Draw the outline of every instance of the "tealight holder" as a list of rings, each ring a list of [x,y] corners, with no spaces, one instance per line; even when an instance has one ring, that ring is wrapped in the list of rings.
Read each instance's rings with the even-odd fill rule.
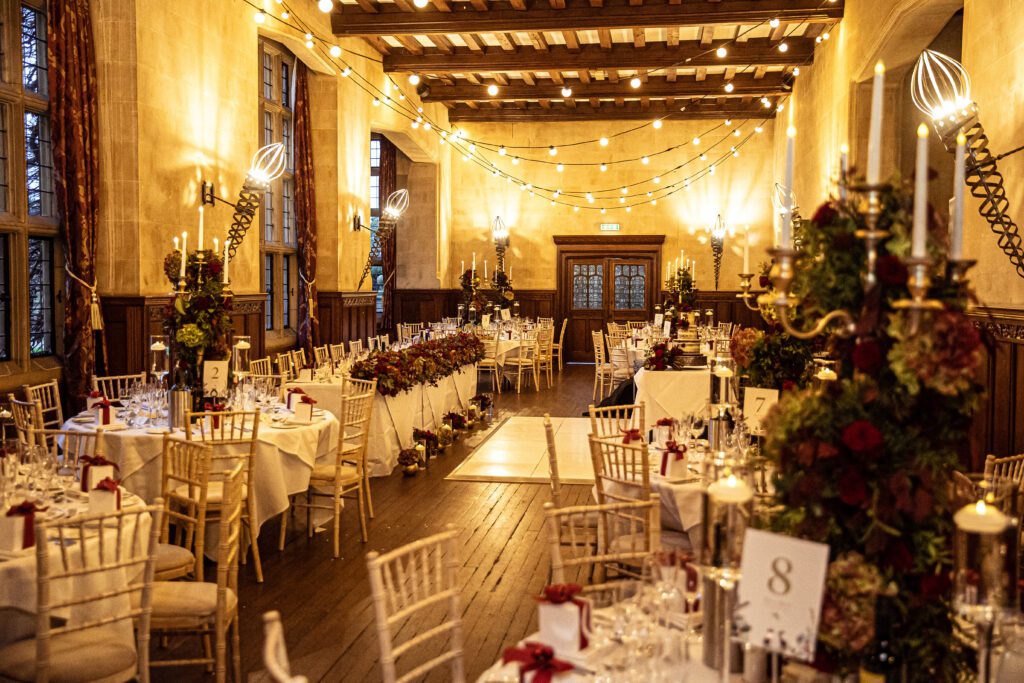
[[[169,345],[167,335],[150,335],[149,343],[150,359],[150,375],[161,384],[169,373]]]
[[[977,682],[988,683],[991,679],[991,654],[993,633],[1007,606],[1007,599],[1011,592],[1009,583],[1016,580],[1015,574],[1007,570],[1007,536],[1019,533],[1019,523],[1011,515],[1014,509],[1014,488],[1010,480],[975,477],[973,500],[959,509],[953,517],[956,528],[954,539],[954,607],[960,616],[973,623],[977,632],[978,671]]]
[[[827,390],[834,382],[838,380],[838,375],[836,371],[836,361],[832,359],[822,358],[814,358],[813,361],[814,370],[812,376],[812,387],[815,392],[821,393]]]
[[[232,367],[235,378],[238,380],[248,375],[251,345],[251,336],[247,335],[236,335],[232,347]]]

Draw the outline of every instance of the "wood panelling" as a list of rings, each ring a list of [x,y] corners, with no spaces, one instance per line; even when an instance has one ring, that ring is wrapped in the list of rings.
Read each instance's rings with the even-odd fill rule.
[[[123,374],[143,372],[146,368],[149,335],[163,334],[163,323],[171,297],[125,297],[107,296],[102,299],[104,320],[108,349],[108,368],[98,367],[98,371],[107,374]],[[261,358],[264,352],[264,294],[235,295],[231,317],[233,334],[252,336],[251,358]]]
[[[406,289],[396,291],[396,322],[439,322],[442,318],[455,316],[462,296],[461,290],[446,290]],[[555,290],[520,290],[515,292],[515,300],[520,302],[520,315],[528,318],[545,317],[555,317]]]
[[[356,339],[363,339],[376,334],[376,296],[371,292],[331,292],[319,291],[318,296],[318,316],[320,324],[320,344],[326,344],[346,342]]]
[[[987,390],[983,405],[974,422],[971,447],[972,463],[975,469],[980,469],[986,454],[1001,456],[1024,453],[1024,311],[1005,309],[977,309],[971,314],[977,325],[989,333],[993,341],[992,348],[986,352],[983,380]]]

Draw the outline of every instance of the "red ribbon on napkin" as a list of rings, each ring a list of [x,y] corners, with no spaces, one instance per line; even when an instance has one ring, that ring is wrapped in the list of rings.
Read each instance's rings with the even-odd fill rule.
[[[556,659],[552,648],[535,642],[526,642],[522,648],[512,647],[506,648],[503,654],[503,663],[518,662],[521,682],[526,673],[533,671],[535,674],[533,679],[534,683],[549,683],[556,674],[572,670],[574,666],[567,662]]]
[[[88,398],[94,399],[98,399],[103,397],[101,392],[97,390],[93,390],[88,394]]]
[[[226,406],[224,404],[205,402],[204,407],[205,411],[210,412],[223,412]],[[212,415],[211,418],[212,428],[217,430],[220,426],[220,417],[216,415]]]
[[[105,398],[99,403],[100,413],[100,425],[110,425],[110,414],[111,402]]]
[[[318,402],[309,395],[301,395],[300,399],[302,403],[312,405]]]
[[[662,426],[673,427],[675,423],[675,419],[668,417],[664,417],[657,420],[656,426]]]
[[[297,387],[293,388],[289,388],[287,391],[287,397],[286,406],[290,411],[292,408],[292,395],[304,396],[306,392],[302,388]]]
[[[25,518],[24,523],[22,546],[23,550],[35,546],[34,513],[44,511],[49,508],[36,506],[35,502],[25,500],[18,505],[13,506],[7,511],[6,516],[11,517],[21,516]]]
[[[117,509],[120,510],[121,506],[121,490],[119,486],[121,480],[115,480],[109,477],[107,477],[97,483],[93,490],[115,493],[117,497]]]
[[[620,430],[623,434],[623,438],[622,443],[627,445],[634,441],[642,441],[642,437],[639,429],[631,429],[627,430]]]
[[[665,443],[665,449],[662,454],[661,465],[660,472],[662,476],[668,476],[669,464],[673,461],[685,460],[687,449],[685,445],[680,444],[673,440],[671,440]]]
[[[88,492],[88,482],[89,478],[88,474],[90,466],[109,466],[113,467],[114,471],[119,471],[119,467],[116,463],[109,461],[101,455],[90,456],[86,455],[79,459],[82,464],[81,485],[81,491]]]
[[[576,596],[584,590],[580,585],[572,583],[565,584],[554,584],[544,587],[543,595],[536,598],[540,602],[546,602],[552,604],[560,604],[571,603],[577,606],[580,611],[581,616],[580,649],[586,649],[589,644],[587,634],[591,627],[590,620],[590,603]]]

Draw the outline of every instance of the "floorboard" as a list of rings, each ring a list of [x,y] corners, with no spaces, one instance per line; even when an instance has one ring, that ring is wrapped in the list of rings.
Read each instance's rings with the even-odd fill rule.
[[[377,639],[364,555],[371,550],[386,551],[444,529],[448,523],[459,529],[461,602],[463,611],[467,677],[472,681],[498,658],[502,650],[536,629],[536,610],[530,596],[539,593],[547,580],[549,565],[543,522],[543,504],[549,500],[549,488],[545,484],[448,481],[444,479],[488,434],[479,430],[456,443],[415,477],[407,478],[399,474],[371,480],[376,517],[369,524],[370,543],[359,542],[358,521],[350,508],[342,513],[341,557],[332,559],[330,533],[319,533],[308,539],[302,514],[290,520],[285,551],[277,551],[278,520],[264,524],[260,538],[265,584],[255,583],[251,563],[239,569],[242,664],[247,680],[266,680],[262,660],[262,613],[274,609],[281,612],[293,673],[307,676],[310,681],[380,681]],[[567,365],[550,389],[506,391],[496,398],[494,425],[510,416],[582,416],[591,401],[592,365]],[[155,670],[153,681],[201,681],[206,677],[200,667]],[[166,652],[154,647],[154,658],[199,652],[197,642],[175,638]],[[563,486],[566,504],[582,503],[590,499],[588,486]],[[445,681],[448,675],[437,674],[427,680]],[[425,619],[409,628],[430,623]]]

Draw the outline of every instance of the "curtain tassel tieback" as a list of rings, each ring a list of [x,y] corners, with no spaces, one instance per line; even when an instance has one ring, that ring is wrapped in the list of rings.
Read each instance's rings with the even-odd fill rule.
[[[317,303],[314,294],[314,290],[316,279],[308,280],[300,270],[298,274],[306,289],[307,303],[308,313],[311,325],[318,325],[319,321],[316,313]]]
[[[70,268],[66,264],[65,269],[67,273],[71,278],[89,291],[91,300],[90,313],[90,326],[93,331],[102,331],[104,327],[99,297],[96,285],[90,285],[81,278],[74,274]]]

